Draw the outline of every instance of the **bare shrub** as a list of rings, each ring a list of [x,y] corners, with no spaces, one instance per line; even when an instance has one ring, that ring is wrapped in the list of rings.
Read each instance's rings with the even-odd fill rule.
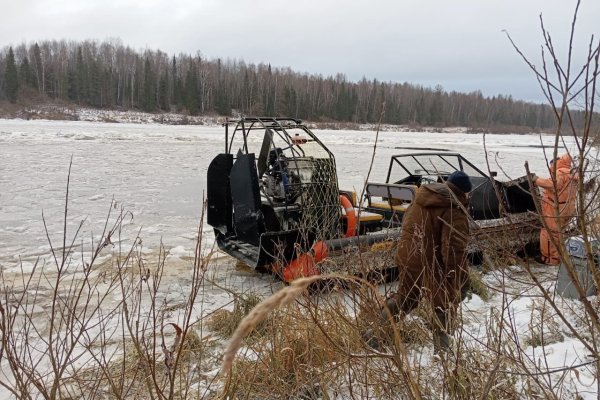
[[[87,398],[187,398],[193,382],[201,381],[202,368],[214,362],[207,343],[193,327],[199,321],[194,309],[211,255],[202,248],[202,229],[198,230],[199,237],[193,261],[189,267],[190,278],[187,290],[176,304],[171,304],[163,280],[166,256],[162,247],[155,262],[146,261],[139,236],[127,244],[122,235],[125,221],[129,221],[133,216],[121,209],[116,211],[111,202],[102,233],[87,249],[80,237],[83,220],[69,240],[67,226],[69,191],[67,182],[63,231],[60,245],[55,244],[46,229],[52,263],[38,261],[32,271],[8,276],[1,272],[0,295],[1,372],[0,385],[16,398],[75,398],[83,395]],[[108,256],[109,261],[100,262],[100,256]]]

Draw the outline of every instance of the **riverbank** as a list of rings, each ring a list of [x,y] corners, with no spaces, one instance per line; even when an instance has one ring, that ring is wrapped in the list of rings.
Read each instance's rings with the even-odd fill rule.
[[[185,125],[218,126],[225,122],[228,117],[217,115],[205,115],[195,116],[178,113],[154,113],[131,110],[98,109],[68,105],[45,104],[24,106],[10,105],[5,103],[0,105],[0,118],[7,119],[80,121],[111,123],[156,124],[173,125]],[[413,125],[371,124],[363,124],[350,122],[330,121],[306,121],[310,129],[373,131],[377,130],[389,132],[424,132],[447,133],[515,133],[520,134],[537,133],[526,127],[499,127],[477,128],[460,126],[452,127],[440,127]],[[235,118],[241,115],[234,112],[230,118]]]

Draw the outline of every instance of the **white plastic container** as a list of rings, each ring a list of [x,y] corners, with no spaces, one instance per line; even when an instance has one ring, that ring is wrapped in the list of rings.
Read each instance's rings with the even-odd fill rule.
[[[583,238],[579,236],[574,236],[565,241],[566,250],[569,255],[570,259],[574,266],[576,275],[586,297],[596,294],[597,290],[589,266]],[[574,284],[569,275],[565,264],[561,263],[559,267],[557,282],[556,287],[556,292],[563,297],[570,298],[579,299],[579,295]],[[596,268],[600,268],[600,241],[594,239],[591,244],[594,255],[594,263]]]

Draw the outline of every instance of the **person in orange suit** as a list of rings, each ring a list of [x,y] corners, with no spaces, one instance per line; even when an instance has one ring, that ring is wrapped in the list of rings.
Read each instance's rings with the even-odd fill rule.
[[[559,243],[559,232],[563,232],[570,221],[576,214],[577,180],[577,176],[572,167],[572,159],[570,155],[565,154],[556,160],[556,166],[553,165],[553,161],[550,162],[549,168],[551,175],[549,178],[541,178],[534,176],[534,184],[544,190],[541,202],[542,216],[548,229],[542,228],[540,232],[540,247],[541,259],[540,261],[548,265],[557,265],[561,262],[559,252],[552,242],[552,236],[555,242]]]

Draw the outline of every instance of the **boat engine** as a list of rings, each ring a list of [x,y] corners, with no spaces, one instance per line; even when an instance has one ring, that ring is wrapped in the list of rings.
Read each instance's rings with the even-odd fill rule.
[[[301,181],[299,176],[295,173],[293,168],[289,168],[289,162],[282,149],[278,148],[270,151],[268,161],[268,168],[262,179],[262,183],[264,190],[264,194],[272,199],[275,203],[293,203],[298,197],[300,193],[300,185]]]

